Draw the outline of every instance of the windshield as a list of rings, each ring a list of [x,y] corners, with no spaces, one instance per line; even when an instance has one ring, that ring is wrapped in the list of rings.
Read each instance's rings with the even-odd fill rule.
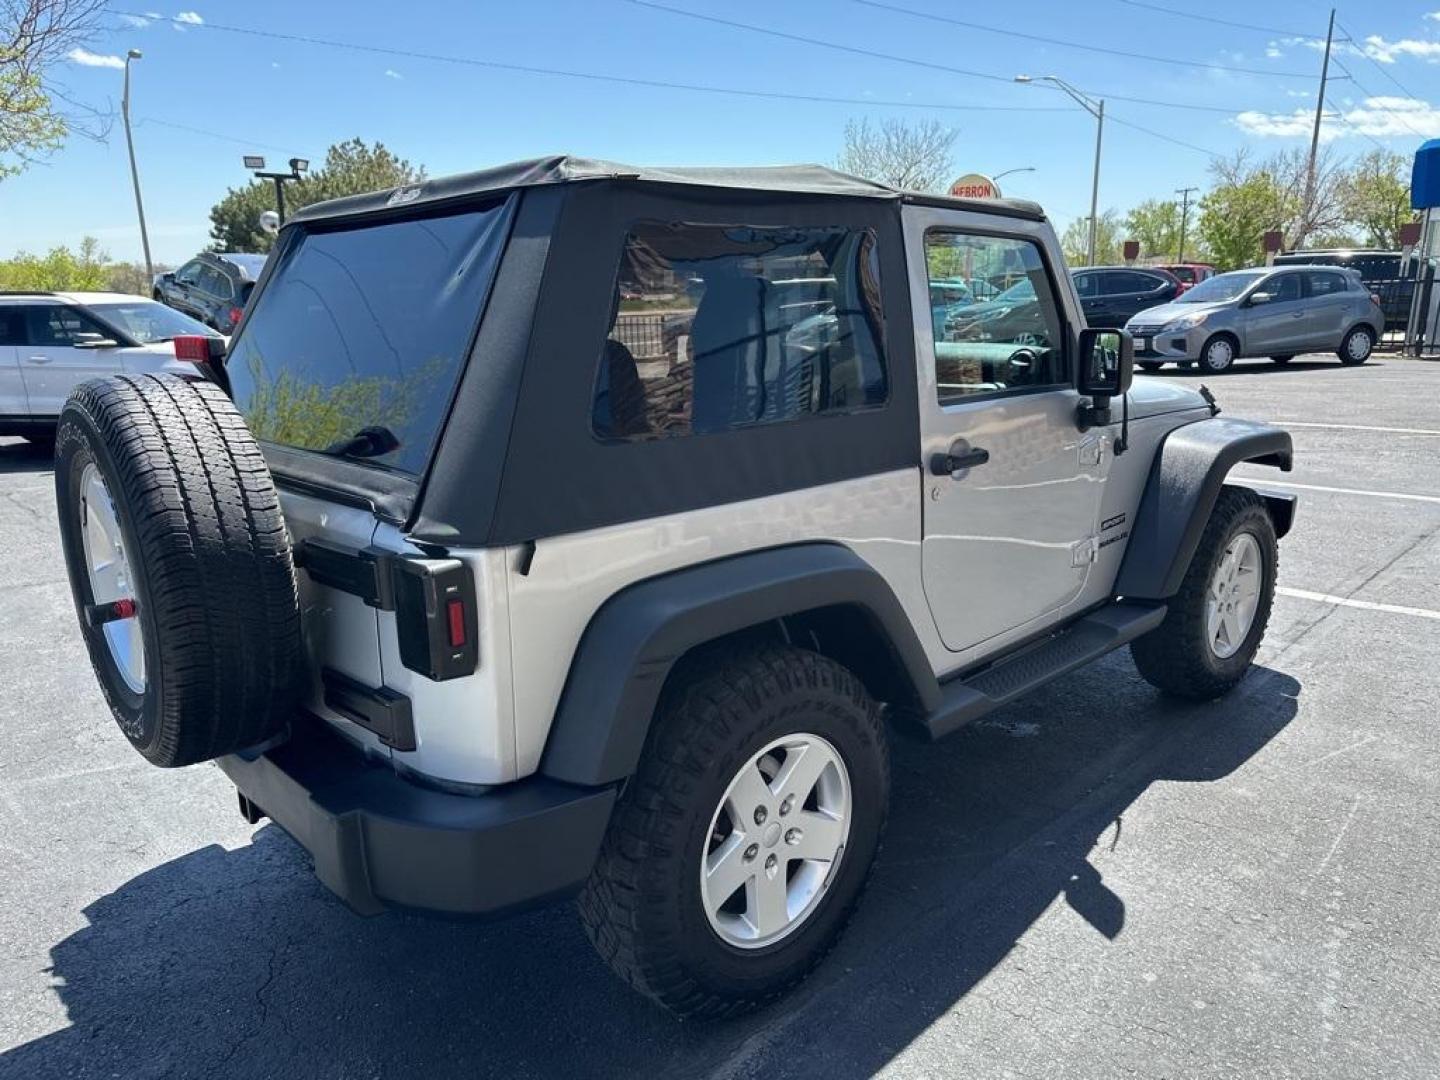
[[[364,462],[416,476],[422,473],[449,408],[505,238],[509,202],[477,210],[331,231],[296,231],[285,240],[266,288],[254,296],[248,317],[232,345],[226,365],[235,402],[256,437],[267,442]]]
[[[88,308],[101,319],[127,334],[141,344],[150,344],[167,341],[179,335],[195,335],[218,336],[212,329],[180,312],[156,302],[137,298],[133,301],[88,304]]]
[[[224,260],[238,267],[246,277],[252,281],[257,280],[264,267],[267,256],[262,254],[227,253],[223,256]]]
[[[1176,303],[1195,303],[1220,302],[1235,299],[1264,276],[1264,272],[1233,272],[1212,277],[1190,289],[1177,299]]]

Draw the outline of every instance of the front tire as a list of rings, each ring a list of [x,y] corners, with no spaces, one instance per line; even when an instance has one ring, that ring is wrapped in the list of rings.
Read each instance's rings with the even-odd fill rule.
[[[1193,700],[1210,700],[1230,690],[1246,673],[1261,642],[1272,606],[1278,563],[1278,547],[1273,523],[1260,497],[1246,488],[1223,487],[1183,581],[1160,627],[1131,643],[1131,654],[1143,678],[1162,691]]]
[[[579,912],[592,943],[621,978],[679,1015],[715,1017],[737,1014],[774,1000],[808,974],[834,944],[859,898],[879,844],[888,803],[889,769],[885,732],[877,706],[851,671],[815,653],[793,648],[770,647],[696,662],[671,680],[640,764],[617,808],[594,870],[579,899]]]
[[[1199,362],[1202,369],[1209,373],[1216,374],[1227,371],[1232,367],[1238,351],[1234,340],[1227,335],[1217,334],[1206,341],[1201,351]]]
[[[1337,353],[1343,365],[1356,366],[1365,364],[1374,348],[1374,336],[1368,327],[1358,326],[1351,329],[1345,336]]]

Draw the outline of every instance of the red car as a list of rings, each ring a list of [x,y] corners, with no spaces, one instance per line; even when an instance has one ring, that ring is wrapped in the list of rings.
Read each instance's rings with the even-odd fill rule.
[[[1182,293],[1197,284],[1214,275],[1217,271],[1212,265],[1199,263],[1178,263],[1176,264],[1161,265],[1155,268],[1168,271],[1180,280]]]

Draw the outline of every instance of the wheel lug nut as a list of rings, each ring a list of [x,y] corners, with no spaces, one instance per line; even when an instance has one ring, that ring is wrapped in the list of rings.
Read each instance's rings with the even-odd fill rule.
[[[768,810],[762,805],[756,807],[753,814],[754,823],[757,825],[763,825],[768,817]]]
[[[769,873],[773,873],[776,869],[778,865],[778,858],[773,853],[766,858],[764,866],[765,870]]]
[[[786,831],[784,837],[785,843],[792,846],[799,843],[803,836],[802,829],[792,827]]]
[[[759,845],[751,843],[745,850],[742,857],[745,862],[753,861],[758,856],[759,850]]]
[[[796,797],[792,794],[785,797],[779,808],[779,814],[784,817],[791,811]]]

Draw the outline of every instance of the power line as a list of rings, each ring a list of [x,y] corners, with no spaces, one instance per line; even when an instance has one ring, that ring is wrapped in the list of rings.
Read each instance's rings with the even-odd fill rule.
[[[1404,112],[1386,106],[1372,105],[1367,103],[1367,107],[1375,111],[1383,112],[1397,119],[1405,128],[1418,137],[1425,138],[1429,136],[1412,126]],[[1354,84],[1357,89],[1371,101],[1382,100],[1380,95],[1374,94],[1370,89],[1359,82],[1347,66],[1337,57],[1332,60]],[[1368,134],[1359,131],[1358,127],[1343,117],[1340,117],[1360,134]]]
[[[245,139],[154,117],[137,117],[135,124],[136,128],[152,124],[225,141],[255,149],[272,150],[283,153],[293,153],[295,148]]]
[[[1408,97],[1417,100],[1422,100],[1405,86],[1390,72],[1363,48],[1363,43],[1356,39],[1352,32],[1337,20],[1337,24],[1346,36],[1346,40],[1369,62]]]
[[[1194,144],[1173,137],[1125,119],[1107,114],[1107,120],[1139,131],[1153,137],[1202,154],[1213,159],[1222,156],[1216,152]]]
[[[956,111],[1049,112],[1070,111],[1069,107],[1019,106],[968,103],[960,104],[810,94],[697,84],[551,68],[372,45],[230,25],[208,21],[194,25],[190,29],[211,30],[322,47],[334,48],[386,56],[446,63],[527,74],[560,77],[651,88],[801,102]],[[140,13],[112,10],[113,14],[143,17]],[[988,76],[1007,83],[1012,80],[996,76]]]
[[[1241,67],[1134,52],[1077,42],[991,26],[874,0],[850,0],[858,5],[983,32],[1084,51],[1160,64],[1196,68],[1203,70],[1264,75],[1270,77],[1316,79],[1312,73],[1282,71],[1271,69]]]
[[[1323,37],[1276,28],[1224,19],[1166,7],[1140,0],[1118,0],[1118,2],[1133,7],[1147,10],[1170,16],[1190,19],[1213,24],[1254,31],[1267,34],[1313,41],[1324,41]]]

